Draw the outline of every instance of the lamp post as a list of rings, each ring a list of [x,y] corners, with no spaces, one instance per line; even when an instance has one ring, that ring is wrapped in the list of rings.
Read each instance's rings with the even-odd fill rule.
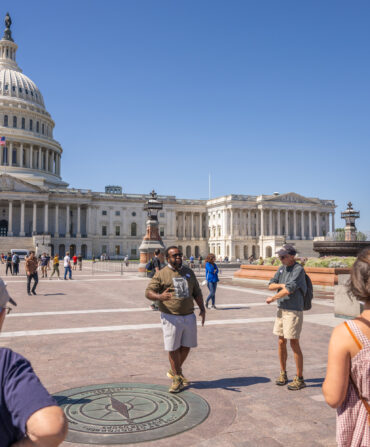
[[[148,218],[147,222],[146,233],[139,248],[140,254],[139,272],[146,274],[146,265],[153,256],[156,249],[160,249],[161,253],[161,262],[163,262],[163,252],[165,248],[159,233],[158,222],[158,211],[163,210],[163,202],[159,201],[157,193],[153,190],[150,194],[150,196],[144,206],[144,208],[147,212]]]
[[[346,224],[345,229],[345,241],[356,241],[357,237],[357,232],[355,224],[355,220],[360,217],[360,213],[358,211],[354,211],[351,203],[350,201],[347,205],[348,207],[345,211],[341,213],[341,217],[345,220]]]

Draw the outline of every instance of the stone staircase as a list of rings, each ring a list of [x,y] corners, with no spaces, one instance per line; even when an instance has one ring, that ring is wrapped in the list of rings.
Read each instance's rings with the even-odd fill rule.
[[[33,239],[32,237],[0,237],[0,253],[5,253],[10,252],[11,249],[20,249],[33,250],[35,249]]]

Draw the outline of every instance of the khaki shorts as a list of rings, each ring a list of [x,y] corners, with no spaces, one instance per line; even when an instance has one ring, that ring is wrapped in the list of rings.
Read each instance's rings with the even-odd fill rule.
[[[174,351],[178,349],[182,346],[192,348],[197,346],[197,326],[196,317],[194,313],[185,316],[168,314],[161,312],[161,320],[163,332],[164,344],[165,351]]]
[[[287,339],[299,339],[302,330],[303,318],[303,311],[288,310],[282,309],[278,309],[273,331],[274,334]]]

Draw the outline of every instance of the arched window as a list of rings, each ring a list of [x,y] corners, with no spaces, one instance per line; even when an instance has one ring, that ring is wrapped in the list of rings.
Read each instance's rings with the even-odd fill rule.
[[[4,115],[4,127],[8,127],[8,115]]]
[[[39,123],[37,120],[36,127],[36,132],[39,133]]]
[[[29,130],[32,131],[33,129],[33,121],[34,120],[30,119],[29,126]]]
[[[134,222],[132,222],[131,225],[131,236],[137,236],[137,224]]]
[[[13,116],[13,128],[17,128],[17,117],[15,116]]]
[[[25,119],[23,116],[21,123],[22,130],[23,129],[25,129]]]

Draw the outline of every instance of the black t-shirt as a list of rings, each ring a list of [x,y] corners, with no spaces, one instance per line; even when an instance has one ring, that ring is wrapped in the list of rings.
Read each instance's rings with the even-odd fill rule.
[[[160,261],[158,257],[153,257],[152,262],[153,269],[154,271],[157,267],[160,271],[161,265]]]
[[[7,447],[20,440],[25,436],[27,422],[30,416],[37,411],[45,407],[57,405],[56,401],[54,400],[43,386],[33,370],[30,362],[20,355],[7,348],[0,348],[0,447]]]

